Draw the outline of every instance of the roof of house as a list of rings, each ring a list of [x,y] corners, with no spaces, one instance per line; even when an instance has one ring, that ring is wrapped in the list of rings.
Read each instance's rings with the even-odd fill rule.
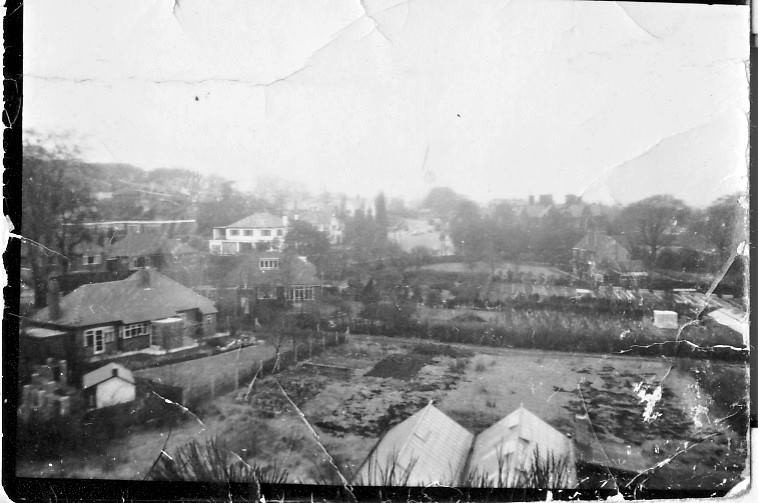
[[[289,253],[277,252],[256,252],[240,256],[240,262],[224,277],[224,286],[244,286],[262,285],[277,286],[300,285],[321,285],[321,281],[317,276],[316,267],[306,259]],[[278,269],[270,269],[264,270],[260,268],[260,259],[279,259],[280,264]]]
[[[327,227],[331,225],[333,214],[332,212],[315,210],[308,211],[298,212],[292,215],[291,220],[294,220],[306,222],[316,227],[321,226],[325,226]]]
[[[103,253],[106,249],[95,242],[89,241],[82,241],[73,246],[71,250],[73,254],[78,255],[91,255]]]
[[[113,244],[108,251],[108,256],[119,257],[129,257],[153,255],[162,253],[162,249],[165,239],[160,233],[147,232],[142,233],[129,233],[123,238]]]
[[[266,212],[252,214],[231,224],[220,227],[223,228],[270,228],[283,227],[285,226],[283,217]]]
[[[572,443],[570,439],[534,414],[522,406],[479,434],[474,443],[468,465],[468,478],[477,479],[482,476],[493,482],[501,480],[511,487],[522,487],[529,484],[519,480],[519,474],[523,471],[528,473],[535,463],[551,471],[550,478],[550,487],[576,487],[575,457]]]
[[[431,403],[385,433],[361,466],[356,477],[356,483],[371,485],[403,485],[414,486],[430,484],[436,482],[446,485],[457,486],[460,474],[464,467],[473,439],[473,434],[435,407]],[[396,470],[396,479],[386,481],[388,471],[394,466]]]
[[[58,319],[50,319],[49,309],[45,308],[37,312],[31,319],[39,323],[50,323],[56,325],[77,327],[119,322],[127,324],[165,318],[175,316],[177,312],[198,308],[204,315],[218,312],[212,301],[175,281],[153,270],[145,269],[136,272],[124,280],[83,285],[60,299],[61,315]],[[149,280],[149,286],[145,287],[140,275],[146,275]]]
[[[135,257],[161,254],[172,255],[174,256],[199,253],[198,251],[189,245],[178,239],[170,239],[159,233],[155,232],[143,232],[141,233],[132,233],[128,234],[123,238],[112,245],[108,251],[108,255],[114,257]]]
[[[82,388],[87,389],[115,377],[119,378],[132,384],[135,384],[135,380],[131,371],[122,365],[112,362],[83,375],[82,380]],[[117,373],[117,377],[112,374],[115,369]]]

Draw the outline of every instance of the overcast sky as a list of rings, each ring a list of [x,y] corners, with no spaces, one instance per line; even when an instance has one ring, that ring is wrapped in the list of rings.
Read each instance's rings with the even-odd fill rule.
[[[731,6],[523,0],[500,1],[424,0],[277,0],[257,1],[157,0],[27,0],[24,5],[24,129],[71,134],[87,160],[130,163],[144,168],[181,167],[222,175],[251,188],[258,177],[273,174],[304,182],[309,188],[374,196],[378,191],[417,199],[433,186],[446,185],[477,200],[552,192],[560,202],[567,193],[584,193],[586,198],[626,202],[664,191],[700,206],[746,185],[747,109],[748,7]]]

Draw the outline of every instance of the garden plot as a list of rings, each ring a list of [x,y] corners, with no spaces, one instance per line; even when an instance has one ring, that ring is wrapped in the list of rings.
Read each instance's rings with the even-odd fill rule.
[[[286,469],[290,482],[339,483],[323,451],[289,400],[303,413],[345,476],[352,476],[383,433],[433,400],[437,407],[476,434],[522,405],[564,433],[574,433],[573,417],[588,411],[598,439],[610,455],[622,453],[634,467],[650,467],[674,455],[673,461],[650,476],[647,484],[656,487],[730,487],[738,480],[745,462],[744,439],[718,420],[728,414],[716,407],[688,370],[686,361],[671,370],[667,360],[636,357],[585,355],[542,351],[438,344],[388,337],[350,336],[349,341],[275,375],[257,379],[249,397],[243,400],[244,388],[217,398],[196,412],[202,420],[202,426],[192,418],[172,431],[167,453],[190,440],[216,436],[248,462]],[[144,431],[112,443],[106,450],[115,459],[106,473],[99,457],[68,464],[67,476],[139,478],[148,470],[164,442],[166,432]],[[661,398],[652,409],[654,421],[644,422],[645,404],[640,401],[640,385],[652,391],[662,383]],[[730,372],[722,382],[744,387],[744,365],[719,365]],[[412,371],[395,364],[405,358],[416,362]],[[715,430],[721,435],[696,443]]]

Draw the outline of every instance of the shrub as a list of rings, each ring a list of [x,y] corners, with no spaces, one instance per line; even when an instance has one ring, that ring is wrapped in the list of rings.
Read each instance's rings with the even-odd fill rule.
[[[467,365],[468,361],[467,359],[457,358],[450,363],[448,370],[452,373],[456,374],[460,374],[464,373]]]
[[[266,466],[246,463],[236,454],[215,438],[210,438],[204,444],[195,439],[177,449],[171,457],[161,453],[147,475],[148,480],[165,481],[183,481],[260,483],[281,484],[286,483],[289,477],[288,472],[276,465]]]

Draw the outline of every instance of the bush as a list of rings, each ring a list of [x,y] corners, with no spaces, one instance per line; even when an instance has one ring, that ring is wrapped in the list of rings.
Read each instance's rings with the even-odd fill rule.
[[[227,483],[232,482],[282,484],[287,482],[289,475],[287,471],[275,465],[267,466],[246,463],[223,443],[214,438],[210,438],[204,443],[194,440],[178,448],[171,457],[166,456],[162,451],[147,476],[148,480],[167,481],[194,481]]]
[[[449,364],[448,370],[452,373],[456,374],[460,374],[464,373],[468,363],[468,360],[466,359],[457,358]]]

